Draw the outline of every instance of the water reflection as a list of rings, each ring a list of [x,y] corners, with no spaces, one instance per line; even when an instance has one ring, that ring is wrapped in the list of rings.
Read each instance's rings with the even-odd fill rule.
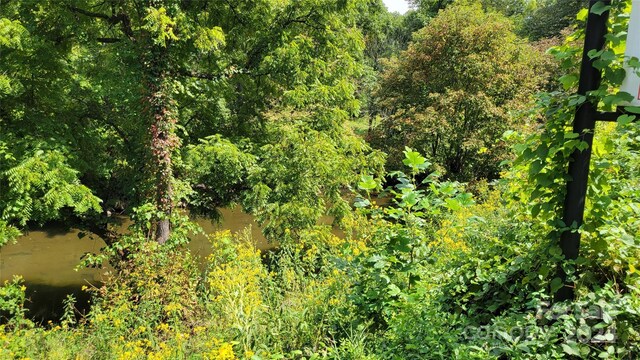
[[[59,320],[63,307],[63,301],[68,294],[73,294],[78,301],[76,306],[82,311],[88,309],[89,295],[80,289],[84,285],[100,283],[108,269],[90,269],[77,267],[85,253],[98,253],[105,243],[95,235],[79,236],[80,230],[53,226],[25,233],[17,242],[0,248],[0,282],[12,279],[14,275],[22,276],[27,287],[29,316],[39,322],[54,321]],[[221,210],[222,222],[218,223],[205,219],[196,220],[206,234],[222,230],[229,230],[236,233],[250,227],[252,237],[259,249],[267,249],[269,245],[252,216],[243,212],[240,208]],[[205,235],[199,235],[193,238],[189,246],[193,253],[200,256],[208,256],[211,252],[211,247]],[[124,232],[130,223],[124,220],[119,228]]]

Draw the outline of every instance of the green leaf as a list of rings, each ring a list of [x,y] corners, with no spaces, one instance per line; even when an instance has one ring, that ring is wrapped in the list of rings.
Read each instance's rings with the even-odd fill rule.
[[[578,80],[578,76],[577,76],[573,74],[569,74],[562,76],[559,80],[565,90],[569,90],[572,87],[577,84]]]
[[[558,277],[557,277],[553,279],[550,284],[551,290],[552,293],[556,293],[559,289],[563,287],[563,280]]]
[[[569,355],[576,356],[581,356],[580,349],[577,343],[573,342],[570,343],[566,343],[562,344],[563,351],[567,354]]]
[[[460,193],[462,194],[458,194],[455,198],[459,203],[460,205],[465,206],[469,206],[474,204],[473,194],[469,193]]]
[[[602,1],[599,1],[591,7],[591,13],[598,15],[602,15],[605,12],[610,10],[612,6],[608,5],[604,5],[606,4]]]
[[[457,211],[461,209],[462,207],[458,201],[454,199],[447,199],[445,200],[446,206],[447,208],[453,211]]]
[[[412,238],[405,236],[400,236],[398,237],[393,239],[393,241],[389,243],[392,244],[392,248],[393,250],[407,253],[411,251],[412,250],[411,243]]]
[[[587,8],[584,8],[580,10],[577,15],[576,18],[578,21],[586,21],[589,12]]]
[[[363,175],[361,176],[361,180],[358,184],[358,189],[369,191],[375,189],[378,185],[373,176],[369,175]]]
[[[402,292],[400,288],[396,285],[392,283],[387,286],[389,296],[397,296],[401,294]]]
[[[615,84],[621,84],[624,79],[626,75],[626,71],[622,68],[617,68],[619,69],[607,69],[609,70],[605,72],[605,77],[611,82]]]
[[[368,199],[366,199],[358,197],[354,202],[354,206],[357,208],[362,208],[367,207],[372,204],[370,202]]]
[[[587,54],[590,59],[593,59],[598,57],[602,54],[604,50],[600,50],[600,51],[593,49],[592,48]]]
[[[403,194],[402,198],[403,202],[404,203],[410,207],[411,207],[417,204],[419,200],[418,198],[418,194],[414,191],[410,191],[410,192]]]
[[[612,61],[616,59],[616,56],[614,52],[610,50],[606,50],[601,53],[600,58],[605,61]],[[622,70],[624,69],[620,69],[618,70]]]
[[[558,257],[557,258],[562,256],[562,251],[559,246],[554,246],[549,249],[549,254],[554,257]]]
[[[532,163],[531,164],[529,170],[529,175],[531,175],[532,176],[537,174],[544,169],[544,165],[542,161],[536,161]]]
[[[428,165],[425,158],[421,156],[418,152],[412,151],[409,147],[404,151],[405,157],[403,163],[413,169],[425,169]]]
[[[380,260],[374,263],[374,268],[379,269],[381,269],[385,267],[387,262],[383,259]]]
[[[502,338],[508,342],[513,342],[514,338],[513,340],[512,336],[505,332],[504,331],[496,330],[496,333],[502,337]]]
[[[640,114],[640,106],[628,106],[624,108],[627,112],[635,114]]]
[[[535,204],[531,209],[531,214],[533,218],[535,218],[540,214],[541,208],[540,204]]]
[[[612,104],[618,104],[624,102],[631,102],[634,100],[634,96],[626,92],[619,92],[612,96],[614,97],[612,101],[609,102]]]
[[[626,125],[631,123],[632,122],[636,119],[636,116],[634,115],[627,115],[625,114],[618,117],[617,122],[622,125]]]
[[[574,106],[579,105],[585,102],[587,98],[585,97],[587,96],[580,95],[579,96],[575,96],[571,97],[568,103],[569,106]]]
[[[565,139],[575,139],[579,137],[580,135],[578,133],[568,132],[569,133],[565,133],[564,136]]]
[[[620,241],[624,243],[626,245],[635,247],[635,238],[632,236],[626,233],[625,233],[620,236]]]
[[[575,146],[577,150],[582,151],[586,150],[589,146],[587,142],[585,141],[579,141]]]

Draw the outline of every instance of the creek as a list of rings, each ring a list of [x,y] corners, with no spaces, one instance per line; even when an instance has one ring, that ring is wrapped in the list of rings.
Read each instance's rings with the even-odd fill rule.
[[[51,226],[26,232],[14,243],[0,248],[0,283],[10,279],[17,275],[22,277],[27,288],[27,316],[38,322],[58,321],[62,315],[64,299],[70,294],[76,298],[76,308],[81,312],[86,312],[89,308],[90,295],[81,289],[83,285],[99,284],[104,276],[105,269],[78,268],[78,264],[85,253],[98,253],[105,243],[95,235],[79,237],[80,230]],[[270,245],[262,235],[259,227],[252,216],[244,212],[239,207],[232,209],[221,209],[222,222],[215,222],[205,219],[198,219],[197,222],[207,234],[222,230],[229,230],[234,233],[249,228],[257,248],[263,250],[269,249]],[[211,246],[205,235],[197,235],[190,241],[189,248],[195,255],[206,256],[211,253]],[[119,227],[122,232],[126,231],[129,221],[125,219]]]

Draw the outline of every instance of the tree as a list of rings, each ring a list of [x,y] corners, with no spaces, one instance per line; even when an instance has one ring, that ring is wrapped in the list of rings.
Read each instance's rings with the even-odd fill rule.
[[[589,1],[585,0],[544,0],[538,2],[536,7],[524,17],[522,25],[518,32],[523,36],[527,37],[532,40],[538,40],[544,38],[558,37],[564,29],[576,23],[576,16],[581,9],[587,7]]]
[[[412,34],[423,27],[426,23],[428,19],[423,13],[415,10],[409,10],[406,14],[402,15],[388,12],[382,0],[371,0],[369,6],[358,14],[358,28],[362,31],[365,42],[365,59],[368,65],[372,66],[375,71],[380,71],[382,68],[381,60],[396,55],[401,51],[406,49],[412,38]]]
[[[445,9],[448,5],[452,4],[456,0],[410,0],[409,3],[415,7],[417,7],[421,12],[426,14],[432,17],[436,15],[441,10]]]
[[[378,97],[382,105],[390,114],[372,134],[371,142],[377,147],[389,151],[392,167],[399,167],[399,157],[405,145],[423,152],[452,178],[466,180],[477,178],[495,178],[499,171],[499,163],[507,157],[507,147],[499,140],[505,130],[526,125],[516,123],[515,111],[526,106],[534,92],[544,84],[546,71],[542,55],[513,34],[513,24],[502,15],[493,12],[485,13],[479,4],[467,5],[453,5],[442,11],[424,28],[418,32],[409,49],[387,63]]]
[[[176,206],[212,214],[212,207],[240,201],[266,221],[279,208],[294,208],[293,203],[304,207],[304,224],[314,223],[330,204],[335,210],[348,208],[340,195],[355,173],[369,166],[365,160],[370,150],[342,125],[346,120],[358,114],[360,105],[355,96],[356,80],[362,73],[363,40],[356,26],[356,14],[366,6],[365,0],[329,1],[308,0],[292,3],[280,1],[224,1],[218,2],[85,0],[70,2],[37,0],[0,4],[3,16],[23,24],[43,53],[34,56],[32,52],[2,65],[3,75],[14,64],[27,89],[11,99],[1,116],[5,139],[16,139],[21,132],[42,140],[51,147],[63,147],[64,158],[82,183],[103,201],[101,215],[89,221],[104,228],[109,212],[152,203],[153,237],[160,242],[168,241]],[[312,183],[284,175],[283,164],[310,156],[305,146],[320,139],[326,148],[316,147],[314,166],[321,169],[339,167],[342,172],[319,172],[320,177]],[[296,137],[296,146],[282,147],[282,135]],[[336,152],[334,158],[320,156],[327,149]],[[29,78],[29,72],[41,69],[41,77]],[[18,66],[22,60],[33,63],[32,69]]]
[[[396,55],[401,51],[406,49],[415,31],[423,27],[427,19],[422,13],[412,10],[404,15],[388,12],[382,0],[372,0],[367,8],[363,11],[359,12],[357,24],[363,35],[365,43],[364,57],[365,75],[361,79],[358,89],[359,100],[362,104],[363,115],[370,121],[367,129],[371,129],[373,121],[381,110],[377,103],[372,96],[379,85],[379,80],[383,65],[383,59]]]
[[[539,40],[545,38],[558,37],[562,30],[574,24],[576,16],[579,10],[587,6],[589,0],[412,0],[411,2],[420,12],[428,17],[433,17],[440,11],[453,4],[465,4],[480,3],[485,11],[492,11],[499,12],[510,18],[514,23],[516,33],[531,40]]]
[[[0,247],[20,235],[18,228],[23,227],[30,221],[38,223],[54,220],[87,215],[100,210],[100,200],[80,181],[79,172],[76,168],[80,166],[78,157],[72,148],[77,141],[82,141],[82,135],[74,136],[70,124],[63,121],[75,107],[69,96],[70,89],[60,79],[70,76],[67,63],[60,61],[42,61],[43,59],[62,58],[68,50],[63,29],[39,28],[20,21],[16,15],[15,6],[2,4],[2,16],[0,20],[0,53],[3,57],[0,74]]]

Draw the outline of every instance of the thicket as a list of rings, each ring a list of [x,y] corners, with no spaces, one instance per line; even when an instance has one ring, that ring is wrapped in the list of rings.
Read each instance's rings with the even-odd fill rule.
[[[527,118],[531,128],[509,128],[500,136],[511,148],[498,179],[467,184],[447,177],[442,160],[403,145],[397,149],[397,171],[379,172],[379,157],[356,138],[333,133],[338,128],[321,126],[322,114],[269,112],[263,115],[272,124],[265,132],[268,139],[257,150],[253,141],[210,136],[186,145],[175,167],[176,177],[200,192],[190,200],[192,210],[205,212],[228,201],[242,201],[264,221],[266,234],[278,242],[278,249],[262,255],[253,247],[249,234],[209,233],[213,252],[207,259],[195,259],[184,246],[196,229],[181,210],[172,212],[173,234],[163,246],[151,240],[158,209],[152,204],[143,204],[131,212],[134,222],[128,234],[85,261],[96,266],[107,260],[116,268],[101,286],[88,288],[95,301],[88,316],[77,316],[70,297],[60,323],[35,324],[24,310],[25,292],[19,278],[0,287],[0,358],[178,359],[183,358],[226,359],[549,359],[582,358],[634,359],[640,356],[640,275],[636,269],[640,251],[640,124],[634,121],[640,110],[633,106],[615,123],[599,125],[594,143],[585,225],[578,231],[560,223],[569,155],[585,146],[570,127],[577,107],[590,100],[602,110],[610,110],[629,99],[629,94],[619,93],[630,1],[613,1],[606,49],[590,55],[604,72],[602,87],[586,96],[575,96],[584,25],[549,52],[558,59],[563,75],[554,91],[538,94],[528,111],[518,115]],[[454,23],[451,17],[470,18],[469,32],[484,22],[495,21],[509,29],[506,21],[477,7],[452,5],[433,19],[433,27],[457,24],[464,34],[465,22]],[[557,244],[561,231],[582,232],[581,256],[575,261],[565,261]],[[564,285],[557,275],[561,265],[575,286],[576,300],[553,304],[553,294]],[[331,234],[331,227],[314,222],[325,208],[333,209],[344,236]],[[73,171],[55,173],[82,191]],[[238,192],[223,192],[214,185],[224,181]],[[57,183],[54,177],[32,191],[46,190]],[[407,53],[419,54],[420,45],[412,45]],[[585,21],[587,12],[582,10],[577,21]],[[70,211],[64,203],[54,211]],[[327,161],[331,157],[341,157],[341,162]],[[46,181],[36,177],[30,183]]]

